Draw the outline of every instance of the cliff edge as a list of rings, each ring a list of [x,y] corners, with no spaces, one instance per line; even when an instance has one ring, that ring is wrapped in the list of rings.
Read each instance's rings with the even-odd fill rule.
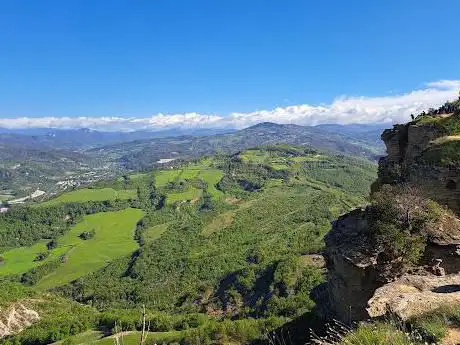
[[[321,300],[323,316],[333,317],[345,322],[357,321],[384,315],[388,312],[395,313],[404,319],[432,310],[444,304],[460,303],[460,100],[447,103],[438,109],[421,114],[411,122],[384,131],[382,137],[387,149],[387,156],[380,159],[377,181],[372,185],[370,205],[353,211],[340,217],[333,225],[325,240],[326,245],[324,254],[328,270],[327,282],[316,298]]]

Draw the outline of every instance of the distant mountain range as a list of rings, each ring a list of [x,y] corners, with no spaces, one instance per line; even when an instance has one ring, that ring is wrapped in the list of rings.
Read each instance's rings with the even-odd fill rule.
[[[122,143],[98,148],[86,151],[90,155],[118,157],[120,163],[124,168],[135,170],[149,168],[157,161],[161,159],[179,158],[184,159],[221,152],[235,152],[249,148],[264,145],[282,143],[311,146],[317,149],[342,154],[361,157],[374,160],[383,153],[383,146],[380,141],[381,127],[371,126],[358,130],[354,127],[342,126],[337,127],[337,131],[332,131],[333,127],[287,125],[282,125],[265,122],[248,128],[231,133],[208,136],[184,136],[160,138]]]
[[[85,128],[77,129],[29,128],[31,129],[10,129],[0,128],[0,139],[3,141],[12,141],[21,142],[26,145],[30,144],[37,145],[43,145],[61,149],[82,150],[101,146],[137,140],[180,136],[184,135],[199,136],[213,135],[234,132],[234,129],[188,129],[176,128],[157,131],[109,132],[97,131]]]
[[[57,183],[67,186],[76,186],[99,179],[108,178],[127,170],[132,171],[150,169],[161,164],[156,163],[163,159],[184,160],[217,153],[232,153],[256,146],[283,143],[309,146],[325,151],[375,160],[383,153],[384,147],[380,140],[380,135],[383,129],[383,125],[327,125],[313,126],[283,125],[265,122],[238,131],[230,129],[171,129],[153,132],[146,131],[126,132],[102,132],[85,129],[26,129],[16,130],[0,129],[0,196],[10,194],[23,196],[38,188],[55,191]]]

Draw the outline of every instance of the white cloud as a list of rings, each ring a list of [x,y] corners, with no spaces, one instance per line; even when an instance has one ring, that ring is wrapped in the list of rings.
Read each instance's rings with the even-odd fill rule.
[[[410,118],[410,114],[417,114],[431,107],[437,107],[447,101],[457,97],[460,86],[460,80],[441,80],[428,83],[423,88],[403,94],[394,94],[377,97],[352,97],[342,96],[337,98],[330,104],[316,105],[302,104],[245,113],[234,112],[225,116],[210,114],[189,113],[181,114],[158,114],[148,118],[98,117],[52,117],[32,118],[28,117],[16,118],[0,118],[0,127],[13,128],[87,128],[102,130],[130,130],[149,129],[156,130],[177,127],[226,127],[243,128],[261,122],[289,123],[307,125],[313,125],[327,123],[336,123],[345,124],[354,123],[405,122]]]

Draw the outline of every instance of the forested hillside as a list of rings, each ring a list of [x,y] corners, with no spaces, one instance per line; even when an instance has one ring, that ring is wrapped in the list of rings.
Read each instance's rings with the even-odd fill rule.
[[[0,273],[2,287],[16,292],[10,295],[8,305],[24,305],[43,316],[22,332],[12,331],[2,342],[28,344],[45,344],[60,340],[70,343],[85,343],[91,339],[101,344],[114,342],[108,336],[123,330],[129,331],[140,330],[141,306],[146,306],[151,342],[172,341],[202,342],[227,340],[240,343],[263,338],[273,329],[310,311],[314,306],[309,292],[324,280],[322,258],[317,255],[323,247],[322,237],[330,228],[330,222],[340,214],[366,202],[370,184],[375,179],[376,165],[366,160],[331,154],[305,146],[293,146],[284,144],[254,148],[229,155],[221,154],[183,163],[173,168],[123,175],[112,181],[103,181],[88,188],[65,193],[51,200],[26,206],[17,205],[0,215],[1,240]],[[54,302],[55,314],[47,312],[48,301],[59,295],[58,301],[72,300],[72,304]],[[7,318],[9,310],[6,306],[0,316],[0,320]],[[138,333],[133,333],[125,341],[136,341]]]

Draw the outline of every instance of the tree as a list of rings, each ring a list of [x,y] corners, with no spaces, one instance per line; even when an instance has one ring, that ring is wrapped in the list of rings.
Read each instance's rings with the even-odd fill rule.
[[[371,235],[374,243],[381,253],[380,258],[380,263],[400,266],[416,264],[422,256],[426,243],[426,235],[428,228],[440,220],[443,212],[442,208],[433,201],[424,197],[420,190],[410,185],[397,186],[383,185],[379,192],[374,193],[372,197],[370,226],[371,228]]]
[[[128,175],[124,174],[123,176],[122,174],[122,176],[123,183],[125,190],[130,181],[130,179]]]
[[[86,231],[81,233],[79,236],[82,240],[89,240],[93,238],[94,237],[96,232],[95,229],[90,230],[92,231]]]
[[[48,241],[47,248],[49,250],[55,249],[58,245],[57,241],[58,240],[55,239],[51,240],[49,243]]]

